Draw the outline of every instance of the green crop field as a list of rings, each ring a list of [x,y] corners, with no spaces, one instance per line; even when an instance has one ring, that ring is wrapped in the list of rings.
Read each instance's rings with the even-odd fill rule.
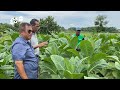
[[[41,54],[40,55],[41,59],[39,63],[40,71],[39,75],[39,79],[120,79],[120,34],[118,33],[111,33],[113,34],[107,33],[94,33],[96,34],[90,33],[86,33],[82,32],[83,35],[85,35],[85,40],[81,42],[79,46],[82,50],[79,52],[75,50],[76,45],[77,41],[77,38],[71,38],[71,35],[75,32],[61,32],[57,34],[52,33],[52,35],[50,35],[38,34],[39,43],[40,42],[50,40],[48,46],[41,48],[40,49]],[[0,79],[12,79],[14,75],[14,65],[12,60],[11,53],[10,49],[13,41],[19,36],[17,32],[11,30],[5,33],[1,33],[0,40]]]

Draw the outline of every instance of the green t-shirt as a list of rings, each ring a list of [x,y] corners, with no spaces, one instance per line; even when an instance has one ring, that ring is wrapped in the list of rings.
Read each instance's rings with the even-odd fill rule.
[[[78,37],[78,40],[77,47],[83,39],[84,37],[81,33]],[[73,34],[72,37],[76,37],[76,34]]]

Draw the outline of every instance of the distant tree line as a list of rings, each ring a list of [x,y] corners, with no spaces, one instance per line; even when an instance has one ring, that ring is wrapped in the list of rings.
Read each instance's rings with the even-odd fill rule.
[[[116,33],[120,32],[117,28],[113,27],[108,27],[106,26],[108,23],[107,19],[106,21],[107,16],[103,15],[98,15],[95,20],[94,22],[94,26],[92,27],[85,27],[81,28],[81,31],[92,32],[105,32]],[[76,27],[72,27],[68,28],[68,30],[75,31],[76,29]]]
[[[39,19],[40,23],[40,28],[38,32],[38,33],[47,34],[51,34],[52,32],[55,33],[59,33],[61,31],[69,31],[67,30],[71,31],[75,31],[76,29],[76,27],[71,27],[67,29],[66,29],[63,27],[57,24],[57,23],[54,19],[54,17],[50,16],[46,17],[45,19],[41,18]],[[95,20],[94,22],[94,26],[92,27],[82,27],[81,30],[87,32],[107,32],[114,33],[118,33],[119,31],[117,28],[113,27],[109,27],[105,26],[109,23],[108,22],[106,19],[108,17],[104,15],[98,15]],[[15,31],[19,31],[18,30],[20,23],[21,22],[19,22],[15,23],[14,25],[12,25],[5,23],[0,23],[0,32],[3,32],[9,29],[11,29]]]

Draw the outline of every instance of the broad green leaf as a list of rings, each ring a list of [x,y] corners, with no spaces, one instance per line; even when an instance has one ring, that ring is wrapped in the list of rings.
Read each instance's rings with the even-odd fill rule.
[[[102,39],[98,39],[95,43],[95,48],[99,49],[101,44]]]
[[[50,36],[46,35],[43,39],[45,41],[49,40]]]
[[[114,79],[114,77],[112,73],[113,72],[108,72],[105,76],[105,78],[110,79]]]
[[[0,79],[6,79],[6,75],[4,73],[0,73]]]
[[[5,70],[15,69],[10,65],[3,65],[5,66],[1,66],[0,69]]]
[[[55,38],[58,39],[59,37],[60,36],[53,34],[55,33],[50,34]]]
[[[63,31],[62,33],[57,34],[60,36],[58,37],[65,37],[63,36],[65,35]]]
[[[42,60],[48,56],[45,55],[39,55],[41,59]]]
[[[67,79],[72,79],[72,73],[70,71],[66,70],[64,72],[64,77]]]
[[[64,52],[64,49],[63,49],[66,45],[67,44],[62,44],[62,45],[58,47],[58,49],[60,53]]]
[[[85,60],[86,60],[90,57],[84,57],[86,58],[81,58],[83,59],[79,60],[78,64],[83,64],[81,63],[85,62]]]
[[[70,47],[74,49],[76,48],[78,42],[78,38],[76,37],[75,37],[71,39],[69,43]]]
[[[116,69],[120,70],[120,64],[117,62],[115,62],[115,65]]]
[[[79,64],[76,68],[76,73],[80,73],[88,70],[90,66],[90,64]]]
[[[106,69],[110,69],[111,70],[115,69],[115,63],[113,62],[108,62],[108,67],[107,65]]]
[[[54,42],[55,43],[51,43],[50,46],[49,45],[46,49],[50,54],[57,55],[59,54],[58,47],[56,43]]]
[[[73,79],[83,79],[84,73],[73,73],[72,75]]]
[[[104,53],[100,53],[93,55],[91,59],[90,58],[90,63],[93,64],[93,63],[98,61],[102,59],[105,59],[107,55]]]
[[[84,76],[84,79],[100,79],[95,77],[90,77]]]
[[[92,63],[90,67],[88,70],[89,73],[93,70],[97,68],[103,68],[107,66],[108,65],[106,61],[105,60],[101,60],[97,62],[96,61],[93,65]]]
[[[116,70],[112,72],[112,73],[115,78],[116,79],[120,79],[120,72]]]
[[[64,70],[67,70],[71,72],[72,73],[73,73],[75,68],[73,64],[70,63],[68,59],[64,59],[66,69]]]
[[[55,75],[53,74],[51,75],[52,79],[61,79],[59,75]]]
[[[58,40],[62,42],[63,44],[67,44],[68,42],[66,38],[59,38]]]
[[[82,79],[84,75],[83,73],[71,73],[71,72],[66,70],[65,72],[64,70],[64,74],[65,78],[70,79]]]
[[[106,57],[111,58],[115,60],[120,64],[119,58],[116,56],[108,56]]]
[[[81,52],[86,56],[91,56],[93,53],[93,49],[92,44],[87,40],[83,40],[85,41],[81,41],[80,46]]]
[[[51,59],[55,65],[58,71],[59,70],[64,70],[65,69],[64,58],[60,56],[56,55],[51,55],[51,57],[50,55]]]
[[[0,50],[4,48],[4,45],[0,44]]]
[[[57,41],[59,39],[50,38],[49,42],[51,43]]]
[[[4,62],[4,59],[2,59],[1,61],[0,59],[0,63]]]
[[[76,56],[75,58],[73,57],[71,57],[69,61],[72,65],[76,65],[80,59]]]
[[[74,49],[69,49],[67,51],[72,53],[76,56],[79,56],[79,52],[78,52]]]
[[[51,70],[48,72],[56,74],[57,70],[54,64],[53,64],[49,62],[44,62],[39,65],[40,66],[42,70],[48,70],[46,71]],[[41,73],[42,73],[42,72],[41,71]]]

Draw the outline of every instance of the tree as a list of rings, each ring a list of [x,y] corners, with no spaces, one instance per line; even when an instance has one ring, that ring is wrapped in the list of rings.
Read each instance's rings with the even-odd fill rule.
[[[108,24],[108,21],[104,20],[108,17],[104,15],[98,15],[96,18],[95,22],[94,23],[96,27],[97,32],[105,31],[105,30],[104,26]]]
[[[48,16],[48,17],[44,19],[40,19],[40,31],[39,29],[40,33],[45,33],[49,34],[53,32],[56,33],[56,32],[60,32],[60,28],[62,28],[56,23],[58,22],[54,21],[54,17],[50,16]]]
[[[68,30],[75,31],[76,31],[76,27],[72,27],[68,28]]]

